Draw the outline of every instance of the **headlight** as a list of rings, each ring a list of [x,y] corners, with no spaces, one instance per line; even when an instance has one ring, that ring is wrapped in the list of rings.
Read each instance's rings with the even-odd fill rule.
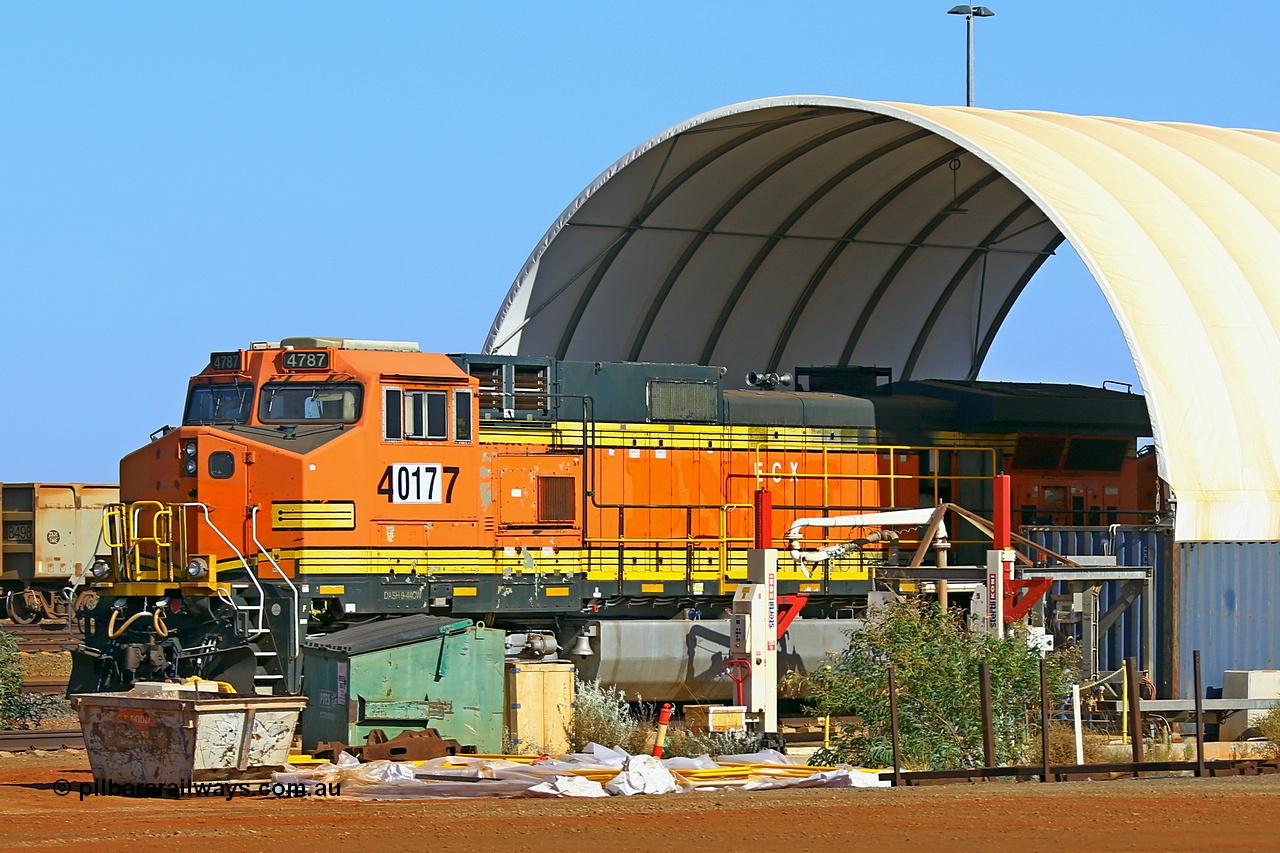
[[[111,568],[109,563],[105,560],[101,559],[97,559],[90,565],[90,574],[96,579],[100,580],[106,577],[110,572]]]
[[[183,472],[189,476],[194,476],[197,471],[197,460],[189,458],[183,461]]]
[[[189,440],[184,443],[182,450],[184,457],[194,459],[197,454],[197,442],[194,440]]]
[[[198,579],[208,575],[208,563],[202,558],[197,557],[190,560],[186,568],[188,576],[193,579]]]

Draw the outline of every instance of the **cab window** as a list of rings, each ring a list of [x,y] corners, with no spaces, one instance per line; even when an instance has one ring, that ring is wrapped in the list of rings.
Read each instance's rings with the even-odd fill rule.
[[[222,422],[243,423],[247,421],[252,405],[254,389],[251,384],[235,383],[233,384],[209,384],[197,385],[191,389],[183,421],[186,425],[207,424]]]
[[[265,423],[353,423],[361,417],[362,387],[357,383],[269,383],[263,387],[259,405],[258,418]]]
[[[405,436],[410,439],[447,440],[447,394],[442,391],[405,391]]]
[[[391,388],[384,388],[384,438],[389,441],[412,440],[448,440],[448,392]]]
[[[455,441],[462,443],[470,442],[472,438],[472,395],[470,391],[458,390],[455,394],[455,420],[454,435]]]

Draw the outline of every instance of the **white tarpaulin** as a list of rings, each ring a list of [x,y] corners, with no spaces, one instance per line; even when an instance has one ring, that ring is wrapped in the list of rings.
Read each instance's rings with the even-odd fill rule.
[[[272,774],[272,781],[282,785],[340,785],[340,795],[368,799],[414,799],[444,797],[592,797],[672,794],[704,789],[729,788],[748,791],[792,787],[886,787],[889,783],[880,781],[879,772],[844,766],[812,769],[771,749],[747,755],[660,759],[646,755],[633,755],[593,743],[584,752],[527,762],[485,757],[453,756],[418,763],[379,761],[362,764],[344,752],[335,763]]]

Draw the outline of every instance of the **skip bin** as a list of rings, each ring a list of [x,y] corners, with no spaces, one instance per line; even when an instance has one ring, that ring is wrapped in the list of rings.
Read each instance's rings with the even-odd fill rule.
[[[71,699],[79,715],[91,769],[96,780],[127,784],[183,785],[202,780],[263,777],[286,764],[298,718],[307,701],[300,697],[230,695],[187,689],[164,689],[170,685],[157,685],[157,690],[73,695]]]
[[[408,729],[434,728],[443,738],[451,738],[482,753],[498,753],[502,747],[505,632],[474,625],[470,620],[418,614],[369,623],[304,641],[304,691],[310,703],[302,721],[303,749],[314,749],[321,741],[361,745],[372,730],[381,729],[390,738]]]

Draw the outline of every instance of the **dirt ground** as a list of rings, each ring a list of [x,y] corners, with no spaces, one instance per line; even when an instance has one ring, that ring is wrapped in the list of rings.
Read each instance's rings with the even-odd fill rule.
[[[745,850],[832,853],[836,851],[1040,851],[1059,850],[1272,851],[1280,849],[1280,776],[1202,780],[1175,778],[1053,784],[1005,783],[910,789],[797,790],[753,793],[728,792],[588,800],[442,800],[384,803],[337,799],[210,798],[175,801],[57,795],[53,784],[61,778],[76,786],[91,779],[83,752],[61,752],[0,757],[0,852],[51,848],[68,853],[126,849],[134,853],[216,848],[221,853],[310,850],[398,853],[414,849],[564,853],[568,851]]]

